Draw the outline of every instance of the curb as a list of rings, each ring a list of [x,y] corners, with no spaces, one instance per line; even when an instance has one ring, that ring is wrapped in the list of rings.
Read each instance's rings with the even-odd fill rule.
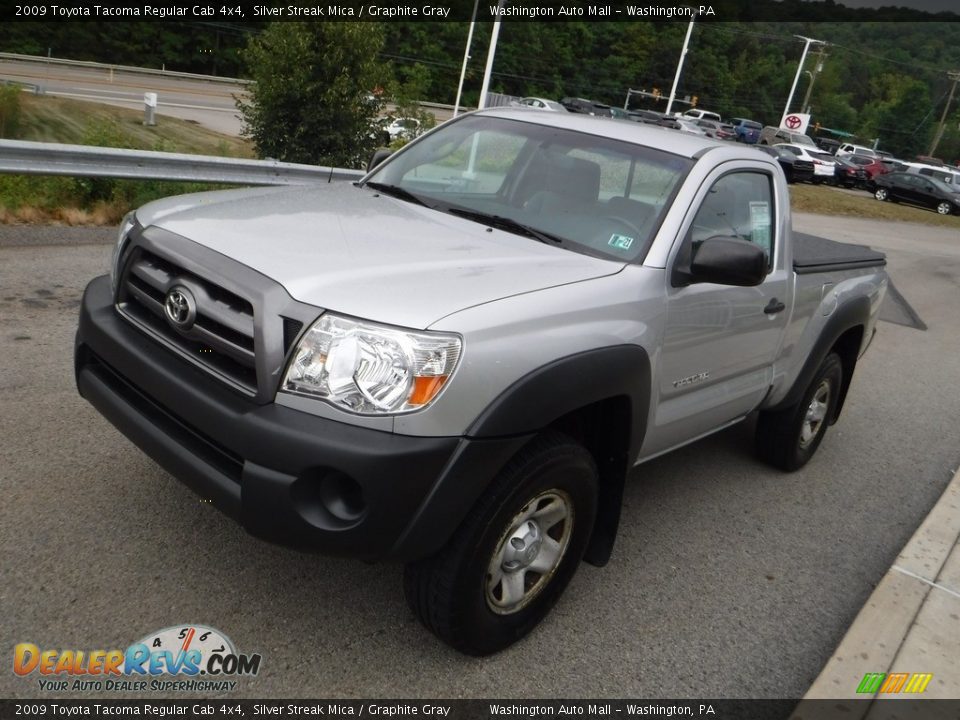
[[[817,678],[806,693],[804,700],[841,699],[869,700],[878,697],[878,693],[868,694],[855,692],[866,673],[933,673],[933,678],[923,695],[906,695],[913,698],[960,698],[960,680],[956,672],[956,659],[960,644],[960,633],[950,631],[960,610],[960,474],[958,470],[938,501],[877,586]],[[847,720],[858,720],[866,715],[872,703],[863,702],[847,708]],[[884,699],[898,696],[886,693]]]

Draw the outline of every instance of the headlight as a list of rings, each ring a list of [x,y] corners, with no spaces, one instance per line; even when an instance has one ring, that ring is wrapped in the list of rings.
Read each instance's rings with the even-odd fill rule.
[[[118,265],[122,248],[130,232],[135,224],[135,211],[130,211],[123,219],[120,225],[116,242],[112,255],[110,268],[111,282],[111,286],[114,293],[116,293],[119,276],[119,270]]]
[[[461,339],[456,335],[401,330],[353,320],[328,313],[318,319],[300,341],[290,361],[282,387],[286,391],[322,398],[336,406],[358,414],[369,415],[394,414],[414,411],[425,407],[434,400],[456,367],[461,352]]]

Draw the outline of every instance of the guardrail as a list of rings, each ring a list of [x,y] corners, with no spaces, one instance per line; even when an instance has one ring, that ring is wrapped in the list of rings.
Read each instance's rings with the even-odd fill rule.
[[[81,61],[68,59],[0,52],[0,60],[37,63],[79,67],[129,73],[133,74],[154,75],[201,81],[225,83],[239,85],[246,85],[252,82],[246,79],[207,75],[162,69],[149,68],[102,63],[91,61]]]
[[[348,169],[281,162],[274,160],[252,160],[172,153],[10,140],[0,140],[0,173],[125,178],[130,179],[191,181],[251,185],[304,185],[343,181],[356,181],[364,175],[364,171]]]

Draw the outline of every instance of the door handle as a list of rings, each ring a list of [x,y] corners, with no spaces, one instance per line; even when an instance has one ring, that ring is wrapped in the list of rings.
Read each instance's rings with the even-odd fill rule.
[[[770,315],[776,314],[784,310],[786,306],[776,298],[772,298],[768,303],[764,309],[764,313]]]

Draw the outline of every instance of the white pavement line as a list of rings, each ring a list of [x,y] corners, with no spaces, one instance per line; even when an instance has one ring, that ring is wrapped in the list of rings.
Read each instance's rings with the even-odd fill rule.
[[[921,576],[895,565],[891,569],[927,584],[932,587],[943,591],[960,599],[960,593],[939,584],[931,581]]]

